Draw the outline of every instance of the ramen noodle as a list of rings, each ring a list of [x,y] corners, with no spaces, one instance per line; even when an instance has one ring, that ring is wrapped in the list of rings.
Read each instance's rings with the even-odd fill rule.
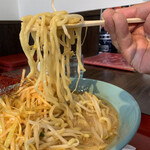
[[[69,63],[70,59],[74,53],[72,49],[72,45],[75,45],[76,49],[75,55],[77,56],[78,62],[78,67],[79,81],[80,77],[80,71],[86,71],[81,62],[81,32],[82,28],[66,28],[66,24],[78,24],[83,23],[84,20],[82,16],[75,14],[69,14],[65,11],[55,11],[52,13],[41,13],[34,16],[30,15],[22,18],[20,37],[20,41],[24,52],[28,59],[30,70],[29,74],[25,77],[25,70],[23,70],[21,81],[19,85],[17,85],[11,93],[2,95],[0,99],[0,149],[3,150],[76,150],[92,150],[105,149],[109,144],[117,133],[119,124],[118,123],[118,116],[114,108],[92,94],[87,92],[81,93],[72,92],[69,87],[71,83]],[[40,61],[40,71],[38,71],[37,66]],[[32,45],[30,41],[32,38]]]

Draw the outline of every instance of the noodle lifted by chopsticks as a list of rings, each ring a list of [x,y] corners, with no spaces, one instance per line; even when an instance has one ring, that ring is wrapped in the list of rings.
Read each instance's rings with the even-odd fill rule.
[[[105,104],[95,96],[89,93],[79,94],[72,93],[69,88],[69,84],[71,83],[69,62],[71,57],[74,53],[72,50],[72,45],[76,44],[76,54],[78,61],[78,67],[79,79],[80,77],[80,70],[85,71],[85,70],[81,62],[81,28],[66,29],[65,24],[75,24],[83,22],[83,17],[79,15],[70,15],[65,11],[56,12],[52,13],[43,13],[33,16],[27,16],[22,18],[22,25],[20,35],[20,39],[23,50],[27,57],[30,68],[30,72],[26,78],[24,71],[19,88],[9,95],[3,95],[0,99],[0,150],[61,150],[68,149],[76,150],[93,149],[103,149],[107,147],[110,138],[117,134],[118,124],[118,118],[117,113],[114,113],[113,109]],[[40,61],[40,71],[38,71],[37,66]],[[33,44],[31,45],[29,41],[32,36]]]

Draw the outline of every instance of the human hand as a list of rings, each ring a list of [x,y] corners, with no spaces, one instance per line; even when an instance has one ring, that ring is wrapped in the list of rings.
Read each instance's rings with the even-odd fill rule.
[[[103,17],[105,20],[105,30],[109,32],[110,33],[113,45],[120,51],[128,62],[130,64],[139,72],[142,73],[146,73],[150,74],[150,41],[148,38],[150,35],[150,2],[145,2],[147,3],[138,4],[130,7],[118,9],[117,10],[111,9],[106,9],[103,13]],[[145,20],[145,23],[139,24],[128,24],[126,20],[126,18],[140,18]]]

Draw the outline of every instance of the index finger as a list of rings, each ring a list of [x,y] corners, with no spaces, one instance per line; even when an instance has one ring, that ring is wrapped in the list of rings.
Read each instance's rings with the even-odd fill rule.
[[[116,9],[116,13],[117,12],[121,13],[128,18],[140,18],[145,20],[149,14],[150,12],[150,2],[144,2],[146,3],[137,4],[130,7],[120,8],[122,9]]]
[[[121,49],[123,54],[126,58],[129,63],[130,63],[133,57],[134,57],[136,46],[133,39],[128,27],[128,24],[126,18],[123,14],[117,13],[116,13],[112,16],[114,21],[115,27],[116,39],[117,37],[118,44]]]

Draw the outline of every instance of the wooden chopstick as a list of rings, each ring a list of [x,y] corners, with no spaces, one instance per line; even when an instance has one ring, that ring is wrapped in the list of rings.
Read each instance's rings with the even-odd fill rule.
[[[89,21],[84,21],[84,23],[80,24],[74,24],[76,25],[68,24],[65,26],[71,28],[76,27],[84,27],[97,26],[101,26],[99,25],[104,26],[105,24],[105,20],[93,20]],[[129,23],[143,23],[146,21],[140,18],[128,18],[127,21]]]
[[[90,21],[84,21],[83,23],[75,24],[66,24],[65,26],[68,28],[83,27],[99,26],[101,25],[102,26],[106,25],[105,24],[105,20],[92,20]],[[129,23],[143,23],[146,21],[140,18],[128,18],[127,21]],[[36,31],[36,27],[33,26],[32,31]]]

